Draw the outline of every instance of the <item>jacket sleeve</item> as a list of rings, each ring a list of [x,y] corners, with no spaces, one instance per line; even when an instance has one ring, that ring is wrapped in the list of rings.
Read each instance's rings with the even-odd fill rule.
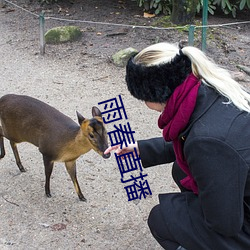
[[[162,164],[166,163],[170,163],[174,161],[175,161],[175,154],[174,152],[172,143],[168,142],[167,142],[161,137],[156,137],[158,138],[154,138],[145,140],[139,140],[138,143],[141,161],[144,168],[145,168]]]
[[[248,172],[248,167],[246,163],[234,148],[233,148],[224,141],[207,137],[199,137],[190,139],[184,147],[184,153],[193,176],[198,186],[199,192],[198,196],[204,216],[205,222],[210,229],[215,231],[218,233],[228,237],[237,235],[243,226],[244,214],[244,207],[243,203],[245,186]]]

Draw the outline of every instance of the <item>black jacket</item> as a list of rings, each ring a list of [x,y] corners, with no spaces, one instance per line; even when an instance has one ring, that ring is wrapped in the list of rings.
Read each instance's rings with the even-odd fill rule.
[[[250,114],[241,111],[232,104],[224,104],[227,100],[211,88],[202,84],[199,90],[196,106],[191,118],[188,126],[178,138],[183,141],[183,149],[186,160],[194,178],[198,186],[199,192],[198,197],[191,192],[179,194],[168,194],[160,195],[160,202],[163,213],[169,212],[169,206],[174,204],[178,208],[178,202],[173,202],[173,198],[179,199],[179,206],[188,213],[189,221],[186,225],[193,234],[200,238],[204,245],[187,245],[193,249],[221,249],[250,249],[250,175],[249,171],[250,163]],[[175,157],[172,144],[164,141],[162,137],[149,140],[138,141],[140,155],[143,166],[147,167],[175,161]],[[182,216],[176,213],[177,218],[175,222],[183,227],[183,221],[178,221]],[[178,227],[174,226],[175,230],[176,235],[180,234]],[[169,216],[166,214],[166,222],[169,223]]]

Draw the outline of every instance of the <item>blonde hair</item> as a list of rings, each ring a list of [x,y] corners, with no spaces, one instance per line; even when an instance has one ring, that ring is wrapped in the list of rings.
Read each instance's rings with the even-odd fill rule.
[[[158,65],[170,62],[176,55],[182,53],[190,59],[192,66],[192,72],[197,78],[201,79],[204,84],[217,90],[221,95],[225,96],[229,100],[225,104],[233,103],[238,109],[243,110],[250,113],[250,94],[237,82],[232,78],[229,72],[216,64],[201,51],[197,48],[190,46],[185,47],[180,50],[177,44],[162,43],[158,43],[148,47],[144,49],[139,53],[135,56],[134,61],[137,64],[141,64],[145,66],[149,66]]]

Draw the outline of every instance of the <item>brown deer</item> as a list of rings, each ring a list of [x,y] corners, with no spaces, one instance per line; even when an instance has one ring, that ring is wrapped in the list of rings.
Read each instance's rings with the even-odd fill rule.
[[[46,180],[45,183],[45,192],[47,197],[51,197],[50,188],[50,179],[53,168],[54,162],[64,162],[67,170],[72,180],[80,201],[86,201],[78,183],[76,173],[76,161],[78,157],[93,149],[99,154],[105,158],[109,158],[111,153],[105,154],[103,153],[108,146],[107,133],[103,123],[101,112],[97,107],[92,107],[92,112],[93,118],[89,119],[84,118],[81,114],[77,112],[78,121],[80,126],[70,118],[54,108],[43,102],[28,96],[9,94],[0,98],[0,118],[1,122],[0,131],[0,147],[1,151],[0,158],[5,157],[4,141],[3,137],[7,138],[10,142],[17,164],[21,172],[26,172],[20,160],[16,143],[28,142],[38,147],[43,156]]]

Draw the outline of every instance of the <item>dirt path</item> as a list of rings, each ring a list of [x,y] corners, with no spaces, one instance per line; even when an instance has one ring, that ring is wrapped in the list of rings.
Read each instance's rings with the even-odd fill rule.
[[[153,170],[146,171],[152,192],[152,198],[144,199],[137,205],[127,201],[127,197],[120,179],[118,167],[114,157],[108,160],[103,160],[94,152],[90,152],[77,160],[79,183],[88,201],[85,203],[78,200],[71,181],[62,164],[56,164],[52,175],[51,184],[52,199],[47,199],[44,194],[44,172],[41,155],[35,147],[27,144],[20,144],[19,149],[23,164],[27,168],[27,173],[20,173],[14,161],[14,157],[6,140],[6,157],[1,160],[0,197],[0,249],[132,249],[161,249],[152,237],[147,226],[147,216],[150,210],[157,202],[157,194],[161,191],[170,191],[172,182],[168,177],[169,170],[157,167]],[[124,70],[116,67],[107,62],[107,58],[101,56],[86,54],[81,43],[75,45],[73,50],[70,45],[49,48],[44,58],[38,54],[38,41],[20,21],[19,15],[24,15],[24,25],[34,28],[37,24],[35,19],[17,11],[8,14],[0,10],[0,75],[1,95],[12,93],[26,94],[40,99],[54,106],[76,121],[75,109],[89,117],[91,113],[91,107],[99,102],[122,95],[131,127],[136,131],[135,139],[150,137],[155,130],[155,135],[160,135],[155,125],[154,114],[149,113],[142,104],[131,98],[125,87],[124,80]],[[166,179],[160,178],[164,174]]]
[[[41,155],[35,147],[27,144],[20,144],[19,149],[23,164],[28,172],[20,174],[7,141],[5,142],[7,155],[1,160],[0,195],[0,249],[125,249],[161,249],[151,235],[147,225],[147,219],[149,212],[154,205],[158,203],[158,193],[177,191],[170,176],[171,167],[158,166],[143,172],[148,174],[147,178],[152,192],[152,197],[142,200],[137,204],[129,202],[120,179],[120,174],[114,156],[108,160],[101,159],[95,152],[90,152],[77,160],[78,179],[84,194],[88,200],[86,204],[78,200],[71,181],[62,164],[56,164],[51,181],[52,199],[47,199],[44,194],[44,172]],[[158,114],[151,112],[142,104],[130,96],[124,83],[124,69],[115,67],[109,60],[109,56],[120,49],[132,46],[139,49],[158,40],[178,40],[183,38],[183,34],[159,31],[149,32],[145,36],[145,31],[139,30],[125,30],[128,34],[124,36],[106,36],[122,29],[118,28],[82,25],[85,32],[82,40],[77,43],[46,47],[46,56],[39,56],[39,41],[38,22],[37,18],[8,6],[8,9],[0,9],[0,78],[1,96],[8,93],[16,93],[30,95],[40,99],[52,105],[76,121],[75,110],[90,118],[91,113],[91,107],[101,102],[121,95],[123,100],[131,127],[135,132],[135,139],[148,138],[161,135],[156,125]],[[238,31],[236,40],[219,41],[219,45],[211,42],[209,46],[209,53],[221,63],[225,62],[229,65],[231,70],[236,70],[235,64],[239,63],[249,66],[249,28],[245,27],[244,32]],[[108,1],[106,14],[99,15],[98,1],[90,1],[81,15],[90,20],[99,17],[101,21],[114,21],[149,24],[150,21],[137,17],[138,9],[133,13],[128,10],[127,6],[120,8],[120,1]],[[80,8],[77,5],[68,9],[71,13],[70,17],[74,18]],[[46,24],[46,28],[52,27],[59,24],[51,21]],[[39,14],[39,10],[35,6],[27,6]],[[108,125],[108,131],[112,131],[112,125]],[[121,13],[115,16],[117,8]],[[243,81],[246,86],[250,83]],[[228,34],[230,38],[234,35]]]

